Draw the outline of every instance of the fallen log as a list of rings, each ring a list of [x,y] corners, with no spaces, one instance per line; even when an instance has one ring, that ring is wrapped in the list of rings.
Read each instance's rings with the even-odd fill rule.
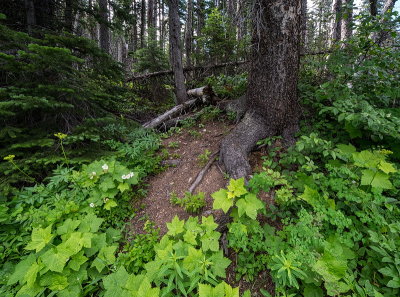
[[[197,99],[190,100],[182,104],[176,106],[154,119],[144,124],[143,125],[144,128],[155,128],[162,124],[165,121],[169,119],[173,118],[189,108],[194,104],[195,104],[198,99],[196,98]]]

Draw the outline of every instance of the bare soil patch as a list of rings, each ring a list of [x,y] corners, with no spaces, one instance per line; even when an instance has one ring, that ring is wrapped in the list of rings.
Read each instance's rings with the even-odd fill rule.
[[[138,213],[132,221],[132,231],[137,232],[141,232],[144,220],[142,216],[146,216],[154,223],[156,227],[160,228],[162,235],[166,232],[166,223],[171,221],[176,214],[181,219],[186,219],[191,215],[182,208],[171,204],[170,199],[171,193],[175,193],[181,198],[192,184],[203,167],[199,162],[199,155],[204,154],[206,149],[212,154],[218,151],[221,139],[231,130],[232,126],[220,121],[206,122],[202,128],[194,127],[185,129],[180,133],[176,133],[163,141],[163,146],[168,150],[170,162],[174,164],[158,175],[149,178],[148,182],[149,186],[147,196],[138,203],[144,204],[144,208]],[[206,173],[203,179],[193,193],[204,192],[206,199],[206,205],[199,215],[208,215],[212,213],[218,215],[212,208],[212,199],[210,195],[221,188],[225,187],[227,182],[223,175],[223,169],[220,164],[216,160]]]

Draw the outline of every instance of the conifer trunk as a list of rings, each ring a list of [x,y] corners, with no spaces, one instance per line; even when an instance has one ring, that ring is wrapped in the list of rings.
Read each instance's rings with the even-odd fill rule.
[[[247,176],[252,172],[247,158],[248,154],[260,139],[281,134],[287,143],[294,143],[294,134],[298,128],[298,117],[299,107],[297,95],[297,85],[300,53],[301,19],[301,0],[256,0],[253,9],[253,17],[252,50],[248,89],[246,95],[246,103],[247,111],[243,119],[227,137],[223,139],[221,146],[221,159],[224,163],[227,171],[232,178],[238,178]]]
[[[109,53],[110,53],[110,40],[108,22],[108,5],[107,0],[99,0],[100,20],[101,18],[100,28],[100,32],[99,36],[100,40],[100,47],[104,52]]]
[[[174,74],[175,87],[176,97],[176,103],[181,104],[187,101],[187,96],[186,92],[184,72],[183,73],[182,57],[180,45],[180,24],[178,12],[178,8],[179,0],[169,0],[169,32],[170,54],[170,58],[171,64]]]

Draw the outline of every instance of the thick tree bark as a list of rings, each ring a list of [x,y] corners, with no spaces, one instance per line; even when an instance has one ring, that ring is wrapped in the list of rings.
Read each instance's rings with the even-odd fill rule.
[[[253,24],[252,55],[248,89],[246,95],[246,104],[247,110],[243,119],[227,137],[223,139],[221,146],[221,157],[230,176],[234,178],[246,177],[252,172],[247,158],[248,154],[260,139],[275,135],[282,135],[287,142],[293,142],[298,125],[299,107],[297,95],[297,86],[300,51],[301,15],[301,0],[256,0],[253,9]]]
[[[329,47],[333,45],[339,41],[341,36],[341,21],[342,17],[341,12],[342,4],[342,0],[333,0],[332,9],[332,17],[331,30],[329,42]]]
[[[110,53],[110,40],[108,22],[108,5],[107,0],[99,0],[100,20],[101,18],[100,29],[100,47],[104,52],[109,53]]]
[[[32,0],[25,0],[24,2],[25,6],[26,16],[27,26],[27,30],[29,34],[32,34],[32,30],[35,25],[36,25],[35,10],[34,1]]]
[[[186,92],[184,72],[183,73],[182,56],[180,46],[180,24],[178,12],[178,6],[179,0],[169,0],[169,31],[170,55],[171,65],[173,69],[174,75],[175,88],[176,98],[176,103],[181,104],[187,101],[187,96]]]
[[[187,9],[187,15],[185,33],[185,44],[186,62],[186,66],[189,67],[192,65],[191,58],[192,49],[193,29],[193,25],[192,27],[193,21],[193,0],[188,0]]]

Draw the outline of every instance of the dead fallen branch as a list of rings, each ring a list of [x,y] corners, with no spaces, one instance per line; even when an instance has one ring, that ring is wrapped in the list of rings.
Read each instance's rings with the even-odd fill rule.
[[[155,128],[162,124],[165,120],[171,119],[175,117],[191,107],[194,103],[195,104],[198,99],[196,98],[197,99],[190,100],[182,104],[176,106],[154,119],[144,124],[143,125],[144,128]]]
[[[211,166],[212,164],[215,160],[218,155],[219,151],[217,151],[211,155],[209,160],[202,170],[199,172],[195,180],[192,184],[189,189],[189,192],[192,194],[195,189],[200,183],[204,177],[205,174]]]

